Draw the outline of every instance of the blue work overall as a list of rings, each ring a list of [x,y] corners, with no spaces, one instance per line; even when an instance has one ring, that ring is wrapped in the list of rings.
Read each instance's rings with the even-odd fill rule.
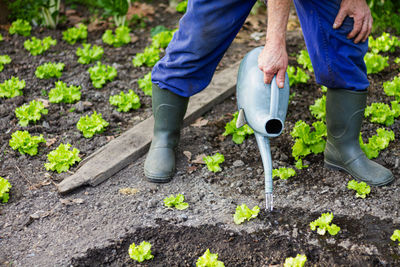
[[[189,0],[186,14],[180,20],[179,29],[174,35],[172,40],[166,50],[166,54],[154,67],[152,73],[152,82],[162,88],[184,97],[189,97],[203,90],[210,82],[218,64],[245,21],[255,3],[255,0]],[[317,83],[330,88],[338,88],[352,90],[366,90],[369,85],[367,77],[365,63],[363,59],[368,47],[368,41],[356,44],[350,39],[345,38],[353,28],[353,18],[347,17],[340,28],[335,30],[332,26],[340,7],[341,0],[294,0],[294,2],[301,25],[305,41],[313,66]]]

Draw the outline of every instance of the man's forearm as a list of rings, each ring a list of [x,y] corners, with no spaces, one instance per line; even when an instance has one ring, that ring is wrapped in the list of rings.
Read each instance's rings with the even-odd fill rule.
[[[288,20],[291,0],[268,0],[268,26],[266,38],[266,42],[272,42],[276,44],[286,44],[286,31]]]

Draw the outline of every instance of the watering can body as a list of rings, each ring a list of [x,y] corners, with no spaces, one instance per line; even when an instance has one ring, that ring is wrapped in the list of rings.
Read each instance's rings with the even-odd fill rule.
[[[282,133],[287,111],[289,99],[289,77],[285,74],[284,88],[278,88],[275,76],[270,84],[264,84],[264,74],[258,67],[258,59],[263,47],[258,47],[249,52],[242,61],[239,68],[237,83],[237,102],[239,114],[236,127],[240,127],[247,123],[254,131],[264,168],[265,180],[266,208],[272,210],[272,192],[273,188],[272,183],[272,160],[271,156],[269,138],[276,137]]]

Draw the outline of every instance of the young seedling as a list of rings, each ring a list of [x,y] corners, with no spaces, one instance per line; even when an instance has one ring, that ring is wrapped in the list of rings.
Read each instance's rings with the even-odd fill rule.
[[[377,134],[369,138],[368,143],[364,143],[361,135],[361,133],[359,138],[360,146],[361,148],[369,159],[372,159],[378,157],[380,151],[388,147],[390,141],[394,141],[395,137],[394,132],[390,130],[387,130],[383,128],[378,128],[377,130]]]
[[[211,253],[208,248],[201,257],[200,256],[196,262],[196,267],[225,267],[224,263],[222,261],[218,261],[218,253]]]
[[[299,54],[297,56],[297,61],[303,68],[307,69],[311,72],[314,72],[310,57],[307,51],[305,50],[301,50]]]
[[[56,83],[55,81],[55,88],[51,89],[48,95],[49,95],[49,101],[52,103],[61,103],[59,102],[68,103],[73,103],[80,100],[81,96],[81,86],[76,86],[72,85],[68,87],[66,83],[61,81],[57,81]]]
[[[135,243],[132,243],[129,247],[128,253],[129,253],[130,258],[136,261],[141,263],[142,262],[145,260],[150,260],[154,258],[154,257],[151,253],[151,246],[152,246],[149,242],[143,241],[142,241],[139,246],[136,246]]]
[[[14,150],[18,150],[22,155],[27,154],[31,155],[29,156],[33,156],[38,153],[38,149],[39,143],[46,143],[46,141],[41,133],[40,136],[31,136],[28,131],[16,131],[11,135],[11,139],[9,140],[9,144],[12,149]]]
[[[293,138],[295,138],[295,143],[292,148],[292,156],[297,160],[306,156],[312,153],[316,154],[324,152],[326,141],[322,138],[327,136],[327,132],[326,125],[321,121],[314,122],[312,125],[316,131],[312,131],[309,125],[303,121],[299,119],[296,123],[291,133],[290,133]]]
[[[117,78],[117,71],[114,67],[107,65],[103,64],[102,65],[100,61],[94,66],[89,68],[88,71],[90,74],[90,78],[92,82],[94,88],[102,88],[104,84],[108,81],[113,81],[116,76]]]
[[[80,151],[76,148],[73,148],[72,151],[68,149],[70,149],[71,145],[67,143],[68,144],[63,144],[61,143],[56,149],[52,151],[47,155],[48,161],[48,162],[44,164],[46,170],[56,171],[59,173],[67,171],[67,170],[77,162],[81,162],[81,158],[78,156]]]
[[[26,37],[29,36],[30,36],[31,27],[28,21],[20,19],[16,19],[18,20],[14,21],[9,29],[9,33],[12,35],[14,34],[18,34]]]
[[[305,264],[307,260],[307,259],[306,255],[301,254],[297,254],[297,256],[293,258],[294,257],[289,257],[285,259],[284,266],[285,267],[303,267]]]
[[[396,240],[399,242],[398,244],[400,247],[400,230],[396,229],[391,237],[392,242],[393,241],[397,241]]]
[[[347,187],[348,189],[352,189],[356,191],[356,197],[359,198],[363,198],[363,199],[369,194],[371,190],[369,185],[368,185],[364,182],[358,182],[353,179],[354,180],[349,181]]]
[[[57,44],[57,40],[53,39],[49,36],[41,40],[35,37],[32,37],[31,40],[26,40],[24,43],[24,45],[25,49],[29,51],[31,55],[35,56],[43,53],[48,50],[51,46],[55,46]]]
[[[278,177],[283,180],[287,180],[287,179],[296,175],[296,171],[292,168],[282,168],[284,167],[277,169],[273,169],[272,173],[273,177]]]
[[[8,55],[0,55],[0,72],[2,72],[4,68],[4,65],[7,64],[11,63],[12,60],[11,59]]]
[[[319,218],[309,224],[312,231],[318,230],[317,231],[318,235],[323,235],[327,232],[331,235],[335,235],[340,231],[340,227],[336,225],[331,223],[333,219],[333,214],[331,213],[323,213]]]
[[[233,113],[233,119],[229,122],[227,123],[225,127],[225,132],[221,135],[225,136],[232,135],[232,141],[237,144],[242,144],[247,135],[251,135],[255,133],[254,132],[247,124],[239,128],[236,128],[236,124],[238,116],[238,112]]]
[[[180,194],[179,194],[175,197],[174,195],[170,195],[170,196],[164,199],[164,205],[169,208],[173,208],[174,207],[179,210],[183,210],[188,208],[189,206],[190,205],[186,202],[184,202],[184,195]]]
[[[364,59],[366,64],[367,70],[367,74],[371,74],[378,73],[384,69],[385,67],[389,66],[388,61],[388,56],[386,57],[381,56],[381,55],[368,52],[365,56]]]
[[[384,92],[389,96],[393,96],[395,97],[396,101],[400,101],[400,77],[398,76],[397,76],[391,81],[387,81],[383,83]]]
[[[6,80],[2,83],[0,83],[0,97],[10,98],[18,96],[23,94],[22,91],[25,88],[26,84],[24,80],[19,80],[19,78],[17,77],[12,76],[10,80]]]
[[[222,170],[219,164],[223,163],[224,161],[225,160],[223,155],[219,153],[217,153],[213,156],[209,156],[203,157],[203,161],[206,163],[208,170],[214,172],[218,172]]]
[[[310,76],[303,70],[299,67],[295,68],[294,66],[289,66],[287,69],[287,74],[288,74],[290,86],[300,83],[307,83],[307,82],[310,78]]]
[[[138,79],[138,83],[139,87],[144,93],[144,94],[148,96],[152,96],[152,85],[151,76],[151,72],[147,73],[142,79]]]
[[[48,79],[53,77],[60,78],[62,74],[63,68],[64,70],[65,64],[63,63],[58,63],[48,62],[37,67],[36,71],[35,72],[35,76],[40,79]]]
[[[257,206],[254,206],[253,209],[249,209],[246,204],[242,204],[242,205],[236,207],[236,211],[234,215],[234,223],[236,224],[240,224],[244,222],[247,219],[248,222],[249,220],[257,217],[260,210],[261,209]]]
[[[131,39],[129,32],[130,32],[130,28],[125,26],[120,26],[116,28],[115,33],[114,35],[112,31],[113,30],[106,30],[102,37],[103,42],[107,44],[111,45],[115,47],[120,47],[126,44],[130,43]]]
[[[103,55],[104,51],[102,47],[95,45],[94,44],[92,48],[90,44],[83,44],[83,49],[82,47],[78,47],[76,53],[76,54],[79,58],[78,57],[78,62],[82,64],[88,64],[90,63],[101,59]]]
[[[139,53],[133,58],[132,63],[135,67],[139,67],[145,65],[148,67],[152,67],[159,61],[160,57],[160,49],[153,47],[146,47],[143,53]]]
[[[371,116],[370,117],[370,122],[374,122],[388,126],[392,125],[394,123],[394,119],[400,116],[400,104],[396,101],[391,101],[391,109],[388,104],[382,103],[373,103],[369,106],[366,107],[365,112],[365,117]]]
[[[23,127],[28,125],[30,123],[28,122],[32,122],[37,123],[35,122],[41,119],[41,115],[44,114],[44,115],[48,113],[48,110],[44,108],[44,104],[40,101],[32,100],[29,104],[25,104],[15,110],[16,117],[19,119],[19,125],[23,126]]]
[[[325,95],[320,98],[316,100],[314,104],[309,106],[311,113],[317,120],[320,120],[325,121],[326,115],[326,97]]]
[[[109,124],[109,123],[102,118],[102,114],[101,113],[97,114],[96,110],[94,112],[91,116],[87,115],[80,118],[77,124],[77,129],[80,130],[85,138],[90,138],[94,136],[94,135],[98,133],[102,133]]]
[[[75,27],[70,28],[65,31],[62,32],[63,36],[63,40],[72,45],[76,43],[79,40],[86,40],[88,32],[87,31],[87,26],[83,24],[80,23]]]
[[[116,95],[110,96],[109,100],[110,104],[119,107],[116,109],[120,112],[127,112],[132,109],[136,110],[136,109],[140,108],[141,105],[139,97],[133,90],[129,90],[128,94],[125,94],[122,90],[119,95]]]
[[[12,187],[8,180],[2,177],[0,177],[0,199],[3,203],[7,203],[9,199],[9,191]]]

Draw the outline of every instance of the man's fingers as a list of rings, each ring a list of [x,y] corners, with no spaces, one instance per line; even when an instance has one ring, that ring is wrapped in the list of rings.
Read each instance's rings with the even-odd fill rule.
[[[363,22],[361,31],[359,33],[356,37],[354,41],[355,44],[356,42],[356,44],[360,42],[360,41],[365,39],[368,35],[368,18],[365,18]]]
[[[372,17],[369,17],[368,20],[367,25],[368,23],[368,29],[367,34],[362,41],[363,42],[365,42],[368,38],[372,30],[373,21]]]
[[[271,84],[272,80],[274,76],[274,74],[265,73],[264,71],[264,83],[267,84]]]
[[[284,87],[285,75],[285,70],[281,69],[280,69],[278,73],[277,72],[276,82],[279,88],[283,88]]]
[[[333,26],[334,29],[338,29],[342,24],[344,20],[347,15],[342,9],[340,9],[335,19]]]
[[[351,39],[358,35],[362,29],[364,20],[360,18],[354,18],[354,22],[353,29],[347,36],[348,39]]]

